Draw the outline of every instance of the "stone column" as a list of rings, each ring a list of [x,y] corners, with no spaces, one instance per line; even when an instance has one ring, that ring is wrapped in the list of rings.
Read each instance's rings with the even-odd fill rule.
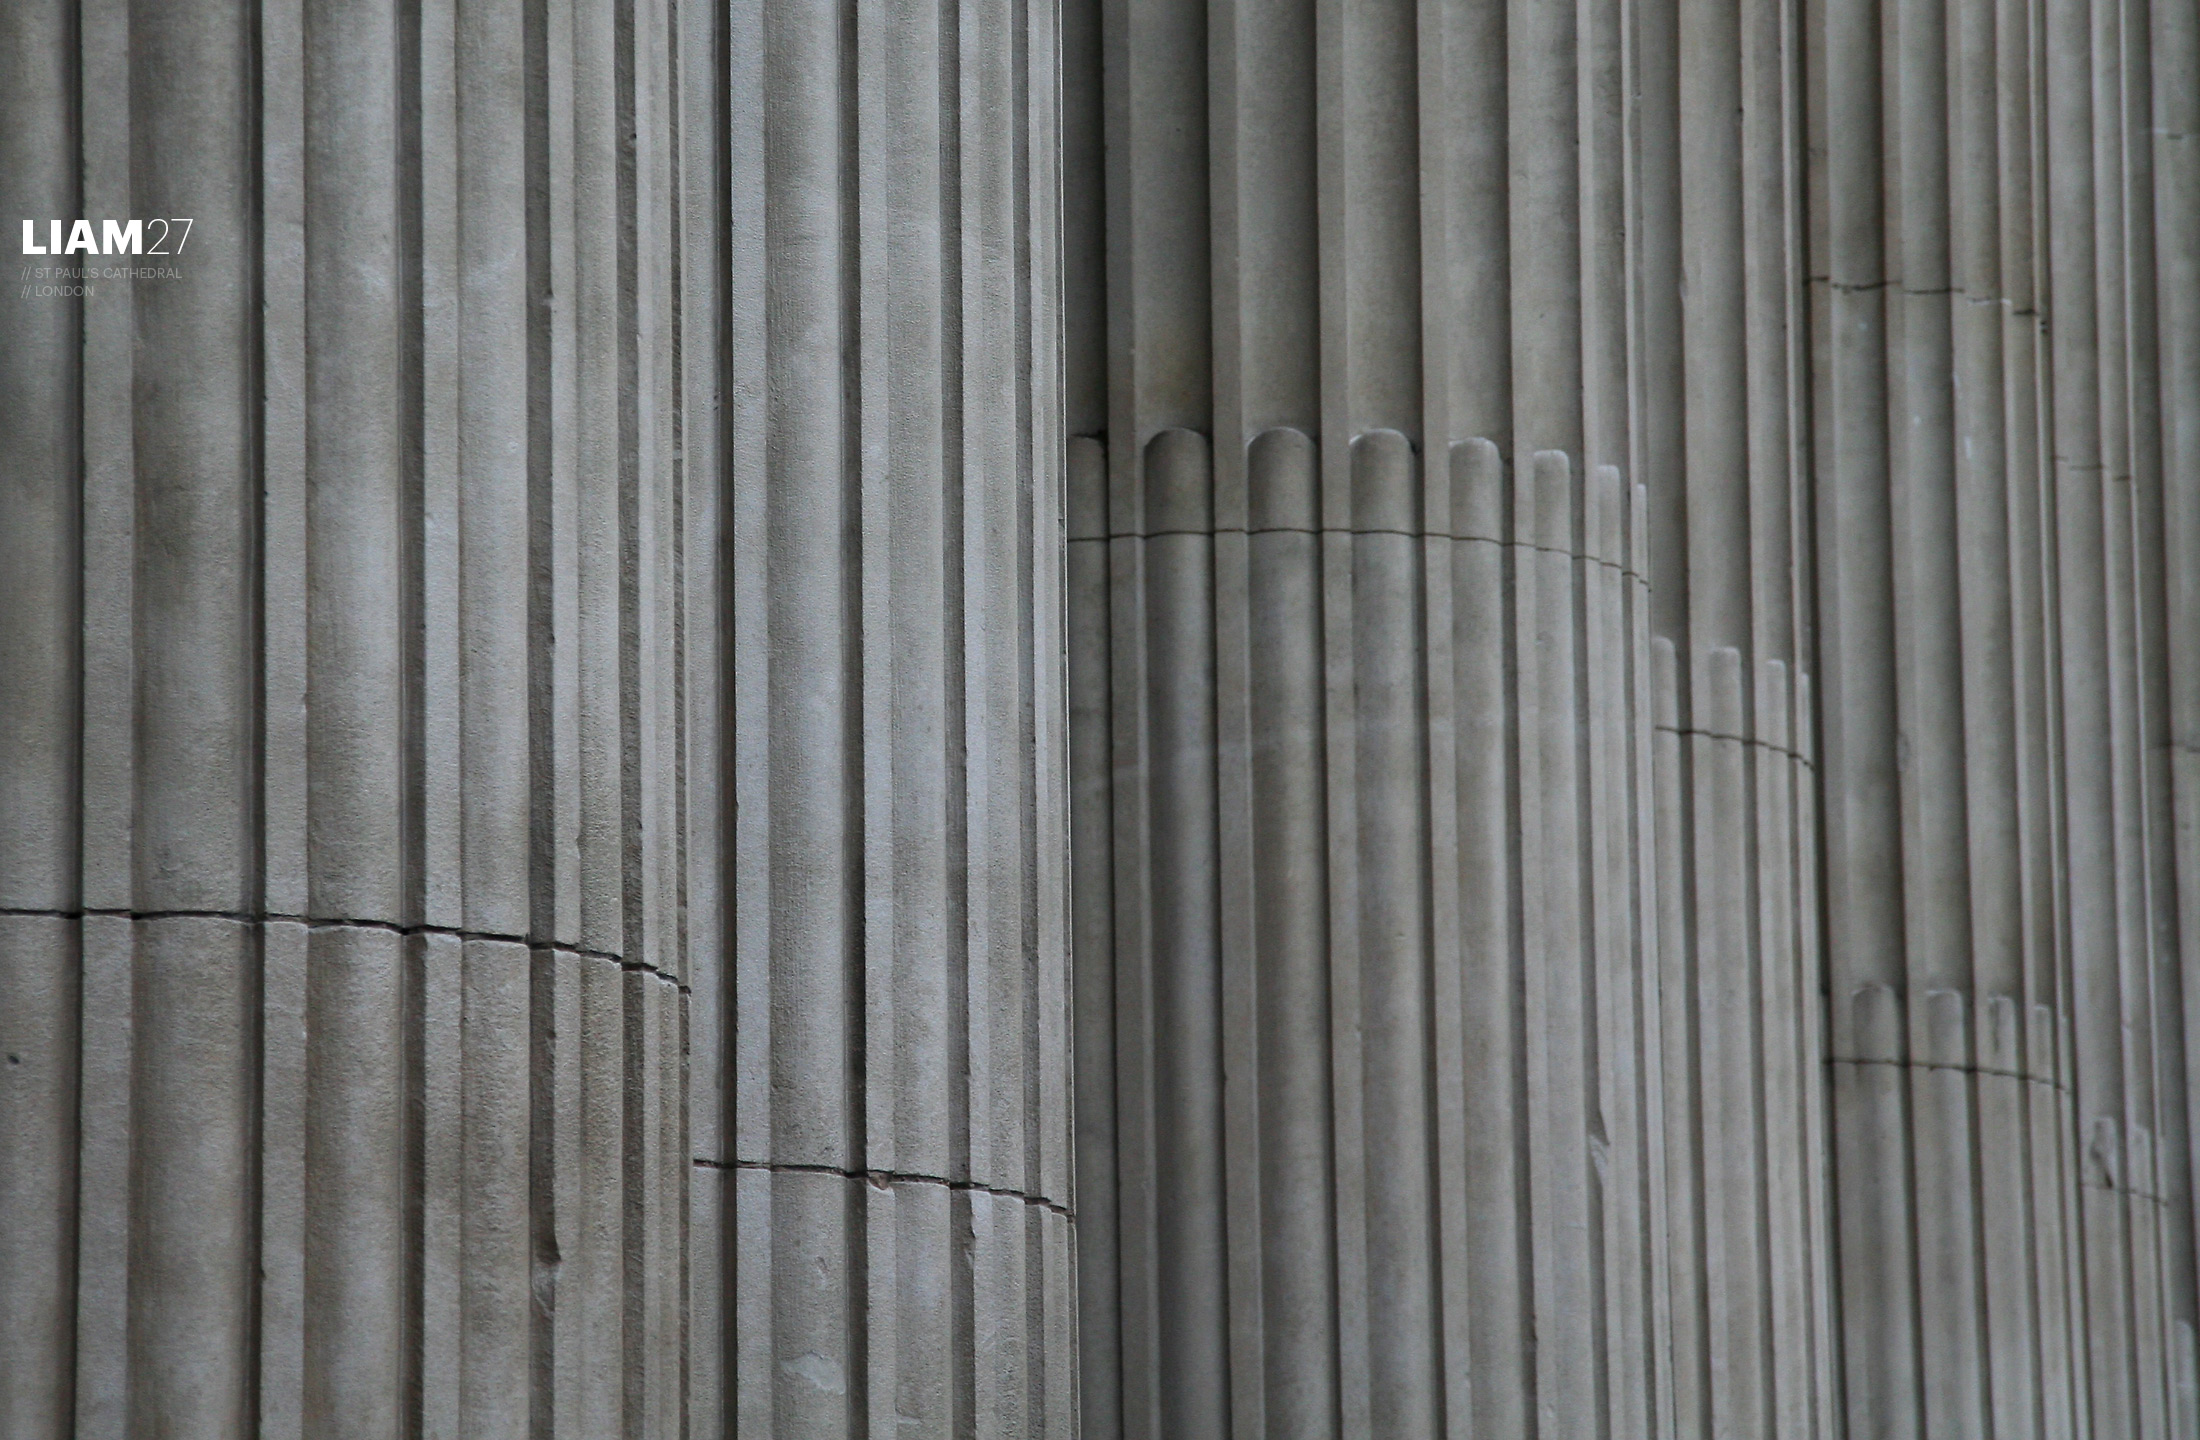
[[[1619,468],[1630,459],[1620,5],[1220,4],[1070,7],[1069,214],[1106,217],[1106,248],[1070,252],[1071,618],[1084,1418],[1087,1437],[1666,1434],[1663,1145],[1649,859],[1649,651],[1642,496]]]
[[[698,1231],[724,1250],[698,1267],[698,1288],[723,1287],[699,1338],[696,1424],[762,1437],[1073,1435],[1075,1416],[1061,589],[1060,298],[1054,8],[1015,0],[846,7],[828,0],[744,0],[731,8],[726,460],[730,695],[723,799],[729,818],[729,960],[724,985],[698,1006],[696,1054],[723,1054],[723,1089],[697,1097]]]
[[[2191,1297],[2181,1016],[2168,838],[2162,514],[2144,26],[2113,5],[1825,5],[1811,20],[1816,292],[1821,644],[1828,967],[1849,1433],[2169,1435],[2194,1423],[2176,1378],[2190,1375]]]
[[[668,11],[653,3],[84,3],[9,6],[9,52],[27,80],[2,86],[9,216],[139,222],[143,254],[66,255],[21,263],[97,267],[80,298],[11,293],[1,308],[4,572],[0,1019],[7,1054],[0,1179],[0,1429],[19,1436],[670,1436],[680,1425],[686,1150],[681,1107],[687,974],[712,937],[687,928],[690,817],[675,788],[696,729],[672,697],[711,693],[710,616],[682,610],[692,540],[710,533],[714,476],[684,465],[665,382],[677,279]]]
[[[2192,1186],[2181,989],[2195,981],[2181,972],[2174,888],[2166,595],[2162,292],[2156,256],[2152,12],[2163,12],[2175,48],[2175,3],[2130,7],[2056,2],[2044,5],[2044,232],[2060,662],[2068,946],[2075,1025],[2072,1045],[2086,1332],[2083,1355],[2094,1434],[2175,1433],[2200,1426],[2200,1355],[2192,1348],[2197,1288],[2189,1247]],[[2190,243],[2191,213],[2169,210],[2171,250]],[[2174,478],[2180,497],[2196,482],[2189,470]]]
[[[2189,218],[2200,213],[2200,11],[2163,4],[2155,8],[2150,41],[2156,278],[2153,299],[2159,329],[2163,607],[2166,624],[2166,712],[2161,746],[2148,757],[2167,770],[2173,810],[2159,840],[2172,846],[2177,923],[2174,962],[2184,1008],[2182,1097],[2186,1115],[2186,1174],[2200,1153],[2191,1125],[2200,1117],[2200,1091],[2193,1063],[2200,1054],[2200,230]],[[2200,1215],[2191,1204],[2196,1184],[2186,1180],[2186,1225],[2174,1228],[2167,1242],[2172,1270],[2192,1271],[2200,1252]],[[2172,1311],[2169,1338],[2173,1357],[2200,1349],[2200,1317],[2179,1298]],[[2174,1373],[2180,1395],[2200,1388],[2200,1362]],[[2200,1415],[2200,1396],[2189,1412]]]
[[[1682,3],[1635,8],[1637,164],[1630,255],[1636,276],[1635,465],[1649,496],[1659,953],[1662,987],[1673,1360],[1673,1434],[1804,1437],[1839,1434],[1826,1153],[1813,722],[1808,333],[1801,255],[1802,61],[1786,3]]]
[[[0,680],[11,697],[0,725],[0,941],[0,1066],[0,1298],[17,1318],[0,1333],[0,1427],[42,1440],[70,1433],[74,1352],[79,988],[74,961],[81,822],[77,785],[81,623],[78,615],[80,429],[75,419],[83,341],[77,302],[57,298],[36,305],[16,292],[23,283],[16,236],[8,235],[10,297],[0,316],[0,602],[10,619],[0,627]],[[0,11],[0,42],[15,59],[0,98],[0,198],[15,229],[24,217],[75,216],[81,211],[69,0]]]

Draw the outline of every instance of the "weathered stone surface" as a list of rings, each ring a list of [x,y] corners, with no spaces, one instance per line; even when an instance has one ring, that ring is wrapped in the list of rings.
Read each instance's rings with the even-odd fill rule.
[[[1782,5],[1682,5],[1641,12],[1635,204],[1630,235],[1638,275],[1634,476],[1648,491],[1658,931],[1668,1242],[1664,1283],[1671,1305],[1671,1434],[1829,1436],[1839,1433],[1820,972],[1812,623],[1807,322],[1800,266],[1802,106],[1789,79],[1800,57]]]
[[[190,216],[182,254],[12,256],[28,267],[158,265],[154,276],[19,275],[0,319],[0,1435],[45,1437],[1527,1437],[2177,1437],[2200,1430],[2193,1134],[2200,1027],[2200,13],[2189,0],[1072,0],[874,0],[14,0],[0,7],[0,231]]]
[[[2173,284],[2193,216],[2165,120],[2190,101],[2190,80],[2148,59],[2153,40],[2190,47],[2189,5],[2139,6],[2123,20],[2096,6],[2055,4],[2021,10],[1969,5],[1881,32],[1870,8],[1829,7],[1804,30],[1816,158],[1811,175],[1828,1005],[1849,1433],[2175,1435],[2196,1424],[2188,1109],[2178,908],[2177,805],[2167,747],[2176,660],[2164,634],[2189,626],[2189,599],[2164,583],[2191,562],[2164,516],[2196,482],[2164,459],[2195,411],[2173,359],[2189,326]]]
[[[2194,435],[2194,22],[2189,5],[1122,5],[1093,0],[1068,15],[1068,214],[1105,216],[1106,244],[1069,250],[1073,729],[1087,1427],[1097,1434],[1438,1433],[1898,1435],[2182,1433],[2196,1409],[2186,978],[2192,970]],[[1603,494],[1641,497],[1612,559],[1626,603],[1609,627],[1586,569]],[[1449,447],[1459,490],[1420,480],[1402,518],[1366,519],[1392,448],[1423,472]],[[1396,609],[1387,532],[1458,546],[1448,585],[1429,552],[1403,580],[1425,603]],[[1539,469],[1564,461],[1586,481],[1558,529]],[[1573,1163],[1572,1136],[1597,1142],[1594,1176]]]
[[[1071,7],[1069,153],[1092,153],[1078,126],[1104,133],[1108,173],[1069,172],[1069,213],[1106,213],[1106,272],[1072,258],[1070,540],[1084,1416],[1088,1436],[1649,1434],[1670,1386],[1651,819],[1651,689],[1645,497],[1623,477],[1631,452],[1619,6],[1519,7],[1512,36],[1484,7],[1163,5]]]
[[[723,806],[730,854],[725,982],[697,996],[697,1069],[723,1059],[719,1087],[694,1112],[699,1209],[717,1221],[718,1269],[698,1272],[696,1428],[758,1436],[1069,1437],[1076,1427],[1066,907],[1055,50],[1052,7],[997,0],[965,9],[747,0],[731,8],[725,492],[729,629]]]
[[[89,277],[85,295],[10,294],[0,314],[5,725],[0,754],[0,1023],[9,1053],[0,1105],[0,1299],[12,1316],[0,1361],[0,1430],[12,1436],[675,1435],[686,1377],[686,992],[716,940],[684,919],[680,876],[712,814],[678,809],[684,674],[711,688],[713,582],[693,591],[682,517],[715,514],[717,480],[667,443],[694,395],[664,385],[681,266],[667,9],[503,3],[94,3],[9,8],[5,183],[10,216],[177,217],[163,253],[22,262],[164,268],[156,277]]]

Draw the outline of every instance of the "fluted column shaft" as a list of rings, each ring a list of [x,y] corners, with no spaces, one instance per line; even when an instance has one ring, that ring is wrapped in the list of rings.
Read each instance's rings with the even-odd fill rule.
[[[2055,932],[2050,551],[2038,442],[2041,349],[2036,285],[2029,27],[1980,7],[1964,8],[1989,28],[1989,44],[1960,44],[1963,15],[1908,9],[1889,69],[1871,16],[1827,13],[1814,55],[1814,114],[1826,137],[1817,185],[1819,455],[1828,963],[1849,1424],[1896,1434],[1962,1434],[2020,1424],[2063,1435],[2083,1416],[2074,1375],[2068,1077],[2062,1049],[2070,1006]],[[1973,1196],[2018,1211],[1990,1223]],[[1966,380],[1956,409],[1959,331]]]
[[[2183,1004],[2171,886],[2169,716],[2162,453],[2147,24],[2177,5],[1906,3],[1826,9],[1810,25],[1814,127],[1826,137],[1814,183],[1820,543],[1828,949],[1849,1428],[1893,1435],[2155,1435],[2189,1430],[2192,1301]]]
[[[672,788],[692,726],[668,698],[697,655],[679,621],[689,516],[709,514],[713,489],[664,444],[678,407],[637,408],[668,356],[676,254],[664,7],[471,1],[417,5],[85,3],[10,9],[37,83],[4,86],[8,129],[38,161],[6,168],[14,214],[141,221],[142,254],[59,255],[44,263],[88,268],[81,295],[13,297],[0,318],[9,458],[0,527],[33,563],[9,561],[0,690],[28,697],[0,754],[0,1020],[9,1052],[0,1232],[37,1255],[0,1273],[11,1324],[0,1379],[0,1428],[15,1436],[667,1436],[679,1426],[687,1163],[681,1104],[687,983],[698,941],[680,922],[689,843]]]
[[[1071,674],[1084,1429],[1091,1437],[1666,1433],[1665,1193],[1647,819],[1650,754],[1645,502],[1619,467],[1630,459],[1622,7],[1615,5],[1189,4],[1071,7],[1067,153],[1106,156],[1107,172],[1071,171],[1067,211],[1106,216],[1105,251],[1070,252]]]
[[[2185,1012],[2181,1042],[2187,1174],[2200,1150],[2190,1127],[2200,1115],[2200,1087],[2192,1063],[2200,1054],[2200,230],[2187,218],[2200,213],[2200,12],[2164,4],[2155,8],[2150,41],[2156,283],[2152,297],[2160,329],[2161,537],[2166,669],[2160,751],[2148,757],[2167,769],[2172,810],[2159,841],[2172,848],[2177,921],[2174,961]],[[2191,1202],[2197,1186],[2187,1183],[2184,1222],[2167,1240],[2172,1271],[2192,1272],[2200,1256],[2200,1215]],[[2192,1354],[2199,1343],[2200,1316],[2180,1305],[2172,1309],[2172,1352]]]
[[[2171,766],[2173,597],[2163,549],[2170,506],[2187,504],[2195,474],[2166,464],[2190,391],[2182,365],[2190,297],[2172,297],[2192,213],[2175,188],[2186,163],[2170,120],[2190,81],[2152,57],[2157,40],[2170,46],[2172,67],[2190,52],[2190,19],[2174,3],[2133,7],[2045,8],[2052,67],[2047,87],[2050,317],[2066,737],[2085,716],[2079,691],[2106,661],[2107,786],[2091,793],[2082,785],[2074,746],[2065,810],[2071,843],[2070,945],[2079,1010],[2075,1053],[2089,1331],[2087,1346],[2096,1434],[2118,1425],[2168,1435],[2200,1425],[2199,1279],[2192,1262],[2193,1151],[2181,1013],[2195,978],[2181,964]],[[2090,198],[2092,236],[2077,233],[2065,221]],[[2092,851],[2096,824],[2106,815],[2110,844]],[[2168,88],[2166,116],[2151,94],[2157,82]],[[2073,153],[2088,128],[2091,156]],[[2099,524],[2098,569],[2090,550]]]
[[[698,1230],[723,1249],[699,1259],[697,1428],[749,1437],[1072,1436],[1075,1416],[1061,589],[1060,295],[1054,9],[1021,1],[846,7],[821,0],[745,0],[729,11],[725,457],[729,700],[721,799],[730,828],[729,962],[722,983],[698,1002],[697,1048],[722,1078],[697,1096]]]
[[[1808,1436],[1837,1434],[1830,1222],[1826,1192],[1811,653],[1808,371],[1799,253],[1802,63],[1786,4],[1701,4],[1683,0],[1633,10],[1639,84],[1635,210],[1629,257],[1636,287],[1635,466],[1649,496],[1658,918],[1669,1245],[1663,1279],[1672,1299],[1673,1433]]]

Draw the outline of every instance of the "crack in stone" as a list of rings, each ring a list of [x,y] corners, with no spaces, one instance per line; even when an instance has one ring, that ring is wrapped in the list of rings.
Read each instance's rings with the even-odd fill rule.
[[[459,940],[517,944],[532,949],[552,950],[619,965],[623,970],[653,974],[672,981],[686,994],[690,985],[647,961],[630,960],[615,954],[520,934],[483,931],[429,924],[413,924],[335,916],[312,916],[278,912],[257,913],[215,910],[131,910],[101,907],[66,909],[30,907],[0,907],[0,917],[46,918],[64,920],[107,918],[136,922],[181,919],[219,920],[239,924],[283,923],[304,925],[309,930],[361,929],[382,931],[402,936],[441,936]]]
[[[901,1183],[938,1185],[954,1191],[986,1194],[1043,1208],[1074,1221],[1073,1209],[1044,1196],[929,1174],[876,1169],[853,1171],[838,1167],[803,1163],[744,1160],[728,1161],[696,1156],[691,1158],[693,1166],[724,1172],[748,1171],[779,1174],[802,1174],[863,1181],[882,1189]]]

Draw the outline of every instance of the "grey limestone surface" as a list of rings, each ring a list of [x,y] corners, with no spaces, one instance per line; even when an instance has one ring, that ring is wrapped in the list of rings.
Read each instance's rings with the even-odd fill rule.
[[[1052,6],[993,0],[957,7],[748,0],[729,17],[724,497],[728,623],[720,807],[727,851],[726,981],[698,1006],[692,1054],[721,1057],[723,1078],[693,1114],[698,1252],[691,1421],[696,1433],[766,1436],[1071,1437],[1076,1427],[1063,649],[1057,122]]]
[[[2200,199],[2194,166],[2200,25],[2190,4],[1241,3],[1083,0],[1065,11],[1067,281],[1072,761],[1083,1397],[1086,1435],[2172,1436],[2200,1426],[2190,1102],[2196,994],[2200,551]]]
[[[0,1257],[0,1434],[16,1437],[675,1435],[682,1424],[689,1287],[687,1015],[717,939],[706,925],[716,856],[680,789],[699,750],[686,699],[713,694],[711,540],[717,481],[671,443],[697,393],[671,383],[681,247],[669,10],[589,5],[34,1],[5,7],[0,116],[12,283],[0,319],[0,693],[10,697],[0,753]],[[189,217],[161,256],[16,257],[23,217]],[[19,289],[13,266],[66,264],[163,272],[89,277],[80,296]]]
[[[2200,1043],[2200,7],[2187,0],[733,0],[5,0],[0,16],[0,1094],[0,1440],[687,1440],[1434,1440],[2166,1440],[2200,1433],[2200,1275],[2193,1194]],[[32,225],[185,218],[181,254],[15,255]]]

